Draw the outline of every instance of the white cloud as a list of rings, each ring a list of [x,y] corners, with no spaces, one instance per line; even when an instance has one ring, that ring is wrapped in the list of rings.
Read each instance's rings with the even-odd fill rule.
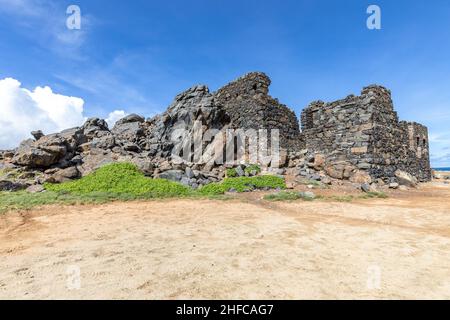
[[[123,118],[129,114],[122,110],[116,110],[110,113],[109,113],[108,117],[106,120],[110,129],[112,129],[115,123],[119,120]]]
[[[23,88],[20,82],[11,78],[0,80],[0,112],[1,116],[0,121],[0,149],[10,149],[15,147],[23,140],[30,137],[30,132],[34,130],[42,130],[46,134],[60,131],[64,129],[81,125],[84,121],[83,111],[84,101],[80,98],[66,96],[54,93],[50,87],[36,87],[33,91]]]
[[[17,80],[12,78],[6,78],[0,81],[0,149],[12,149],[18,146],[21,141],[31,137],[30,132],[36,130],[41,130],[46,134],[58,132],[68,128],[80,126],[85,122],[86,118],[83,113],[84,111],[84,100],[77,97],[65,96],[60,94],[54,93],[50,87],[37,87],[32,91],[22,87],[21,83]],[[111,128],[116,121],[129,114],[122,110],[115,110],[109,114],[107,121]]]

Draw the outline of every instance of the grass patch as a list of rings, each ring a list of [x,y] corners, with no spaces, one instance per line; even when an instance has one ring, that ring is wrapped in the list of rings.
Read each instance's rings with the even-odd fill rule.
[[[303,192],[283,191],[280,192],[266,195],[265,195],[263,199],[269,201],[292,201],[300,199],[307,201],[311,201],[318,197],[312,197]]]
[[[383,192],[368,192],[363,195],[359,196],[359,198],[363,199],[376,198],[385,199],[389,197]]]
[[[260,166],[256,165],[257,164],[252,164],[245,168],[244,172],[248,174],[250,174],[254,171],[255,171],[257,175],[258,174],[262,171],[261,170]]]
[[[330,200],[340,202],[350,202],[354,200],[355,198],[354,196],[350,195],[347,195],[343,196],[332,196],[328,198]]]
[[[223,194],[231,189],[241,192],[257,189],[270,188],[285,189],[285,183],[283,178],[272,176],[243,177],[227,178],[223,182],[206,185],[199,190],[194,190],[181,184],[163,179],[153,179],[145,177],[134,164],[127,163],[112,163],[104,166],[87,176],[80,179],[60,184],[52,184],[48,183],[44,185],[46,192],[32,194],[25,191],[13,192],[0,192],[0,213],[12,210],[27,210],[39,206],[55,204],[67,205],[88,204],[100,204],[113,201],[128,201],[146,199],[179,198],[205,198],[226,200],[231,198]]]
[[[60,192],[47,191],[47,192],[32,194],[25,191],[20,191],[16,192],[0,192],[0,213],[12,210],[28,210],[39,206],[55,204],[67,205],[88,204],[100,204],[110,202],[115,200],[126,201],[135,200],[139,197],[127,194],[118,194],[103,192],[93,192],[89,194],[80,195]]]
[[[229,168],[231,169],[227,169],[226,172],[226,176],[230,178],[235,177],[239,176],[238,175],[237,172],[235,168]]]
[[[369,192],[361,195],[354,196],[354,195],[334,196],[329,197],[328,199],[335,201],[342,202],[350,202],[354,200],[363,199],[372,199],[374,198],[385,199],[389,197],[383,192]]]
[[[192,189],[181,184],[163,179],[151,179],[144,176],[135,165],[128,163],[113,163],[102,167],[91,174],[80,179],[60,184],[50,184],[48,183],[44,185],[46,190],[56,192],[63,192],[80,195],[89,194],[95,192],[114,194],[125,194],[136,197],[154,198],[173,197],[187,196],[192,193]]]
[[[309,179],[299,179],[297,182],[302,185],[310,185],[314,187],[312,188],[327,189],[329,188],[329,186],[320,181],[313,180]]]
[[[235,190],[237,192],[242,192],[251,191],[255,189],[266,189],[264,188],[275,189],[279,188],[284,190],[286,187],[284,178],[279,177],[266,175],[268,176],[242,177],[230,178],[226,178],[221,182],[209,184],[200,188],[198,192],[203,195],[215,195],[222,194],[231,190]]]

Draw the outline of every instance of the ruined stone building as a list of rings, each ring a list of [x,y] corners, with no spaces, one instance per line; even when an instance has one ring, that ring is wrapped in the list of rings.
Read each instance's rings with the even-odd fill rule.
[[[344,99],[328,103],[317,101],[310,104],[301,112],[301,129],[296,113],[269,95],[270,80],[264,73],[254,72],[243,76],[214,92],[204,85],[197,85],[179,94],[165,112],[150,119],[131,114],[118,122],[110,129],[105,121],[97,118],[89,119],[83,126],[45,135],[39,131],[33,132],[34,139],[25,140],[14,150],[0,152],[0,168],[5,166],[14,172],[6,186],[23,187],[31,184],[49,182],[60,182],[86,175],[102,165],[110,162],[123,161],[133,162],[149,177],[176,177],[176,181],[184,181],[193,187],[220,180],[223,176],[225,168],[213,151],[212,161],[202,163],[194,152],[187,162],[181,163],[174,161],[174,155],[184,155],[192,151],[192,139],[197,123],[203,129],[213,129],[222,133],[234,129],[243,129],[249,131],[278,129],[279,143],[284,157],[281,163],[282,168],[276,172],[322,179],[328,177],[353,181],[355,176],[364,176],[372,181],[395,182],[396,170],[409,173],[421,181],[429,181],[431,176],[427,127],[417,123],[400,121],[394,109],[390,91],[380,86],[370,86],[363,89],[360,96],[350,95]],[[214,138],[209,142],[201,141],[208,151],[223,150],[223,142]],[[182,128],[182,133],[176,137],[181,153],[173,151],[178,148],[173,136]],[[202,172],[192,178],[191,171]],[[231,149],[226,141],[227,150]]]
[[[301,120],[304,139],[306,148],[325,155],[328,163],[343,167],[349,164],[366,171],[374,178],[394,177],[395,170],[399,169],[410,173],[421,181],[427,181],[431,179],[431,173],[429,157],[428,131],[426,127],[420,124],[412,122],[399,121],[397,114],[394,110],[390,91],[380,86],[370,86],[363,89],[360,96],[349,96],[344,99],[329,103],[325,103],[320,101],[311,103],[302,113]],[[341,174],[339,169],[337,175]]]
[[[234,81],[215,92],[215,102],[224,107],[234,126],[241,128],[253,128],[280,129],[281,145],[289,151],[304,149],[324,156],[328,174],[335,178],[344,179],[355,169],[367,171],[373,179],[393,177],[397,168],[410,173],[421,181],[431,180],[431,174],[427,128],[419,123],[400,121],[394,109],[390,91],[380,86],[370,86],[363,89],[360,96],[351,95],[344,99],[328,103],[317,101],[310,104],[301,114],[301,130],[299,129],[298,120],[294,112],[268,95],[270,80],[264,73],[250,73]]]

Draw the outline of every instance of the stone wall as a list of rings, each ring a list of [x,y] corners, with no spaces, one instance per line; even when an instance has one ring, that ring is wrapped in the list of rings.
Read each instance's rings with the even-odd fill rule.
[[[236,129],[280,129],[280,142],[282,147],[288,147],[292,148],[299,144],[300,138],[301,140],[298,120],[294,112],[269,95],[269,88],[271,81],[268,76],[263,73],[256,72],[247,74],[228,84],[220,89],[214,94],[216,104],[224,107],[231,120],[232,127]]]
[[[432,177],[432,172],[430,166],[429,148],[428,129],[424,126],[415,122],[407,122],[404,121],[400,122],[403,132],[405,132],[406,150],[403,155],[400,155],[403,160],[401,164],[401,169],[414,175],[421,181],[429,181]]]
[[[429,161],[427,128],[416,123],[399,122],[397,114],[394,110],[390,91],[380,86],[368,86],[363,89],[360,96],[349,96],[344,99],[329,103],[319,101],[311,103],[302,113],[302,131],[307,148],[314,153],[319,153],[325,155],[327,172],[336,178],[350,178],[352,172],[359,170],[366,171],[374,179],[380,178],[387,180],[394,176],[397,169],[407,171],[422,181],[428,181],[431,177]]]

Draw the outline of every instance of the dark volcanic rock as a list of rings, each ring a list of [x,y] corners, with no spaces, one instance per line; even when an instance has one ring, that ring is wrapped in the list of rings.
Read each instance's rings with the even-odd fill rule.
[[[38,131],[32,131],[31,134],[35,139],[36,140],[38,140],[44,136],[43,132],[40,130],[36,130]]]
[[[180,170],[171,170],[163,172],[159,176],[159,178],[164,179],[170,180],[174,181],[179,182],[182,180],[184,172]]]
[[[47,143],[37,143],[30,139],[23,142],[21,144],[17,150],[13,159],[12,158],[12,162],[18,165],[26,166],[31,167],[48,167],[58,162],[65,155],[67,150],[63,144],[63,142],[60,138],[56,137]]]
[[[148,150],[151,157],[170,158],[174,153],[178,155],[183,149],[188,148],[190,151],[190,146],[193,142],[192,140],[194,130],[202,128],[194,127],[196,124],[204,127],[208,129],[215,129],[220,130],[227,126],[229,122],[229,118],[221,106],[214,103],[214,98],[206,86],[199,85],[191,88],[177,96],[166,112],[145,122],[145,140],[140,140],[140,147],[144,150]],[[173,152],[176,142],[180,152]],[[191,159],[195,162],[200,159]]]
[[[58,170],[50,176],[47,180],[49,182],[56,183],[60,183],[68,181],[79,177],[80,173],[76,167],[69,167],[67,168]]]
[[[12,181],[5,180],[1,180],[3,181],[0,181],[0,191],[17,191],[25,189],[30,185],[24,183]]]
[[[73,157],[78,144],[84,141],[85,137],[79,128],[66,129],[60,133],[43,136],[38,140],[34,141],[30,139],[23,141],[16,151],[12,161],[15,164],[35,168],[43,167],[44,168],[56,164],[65,159]]]

